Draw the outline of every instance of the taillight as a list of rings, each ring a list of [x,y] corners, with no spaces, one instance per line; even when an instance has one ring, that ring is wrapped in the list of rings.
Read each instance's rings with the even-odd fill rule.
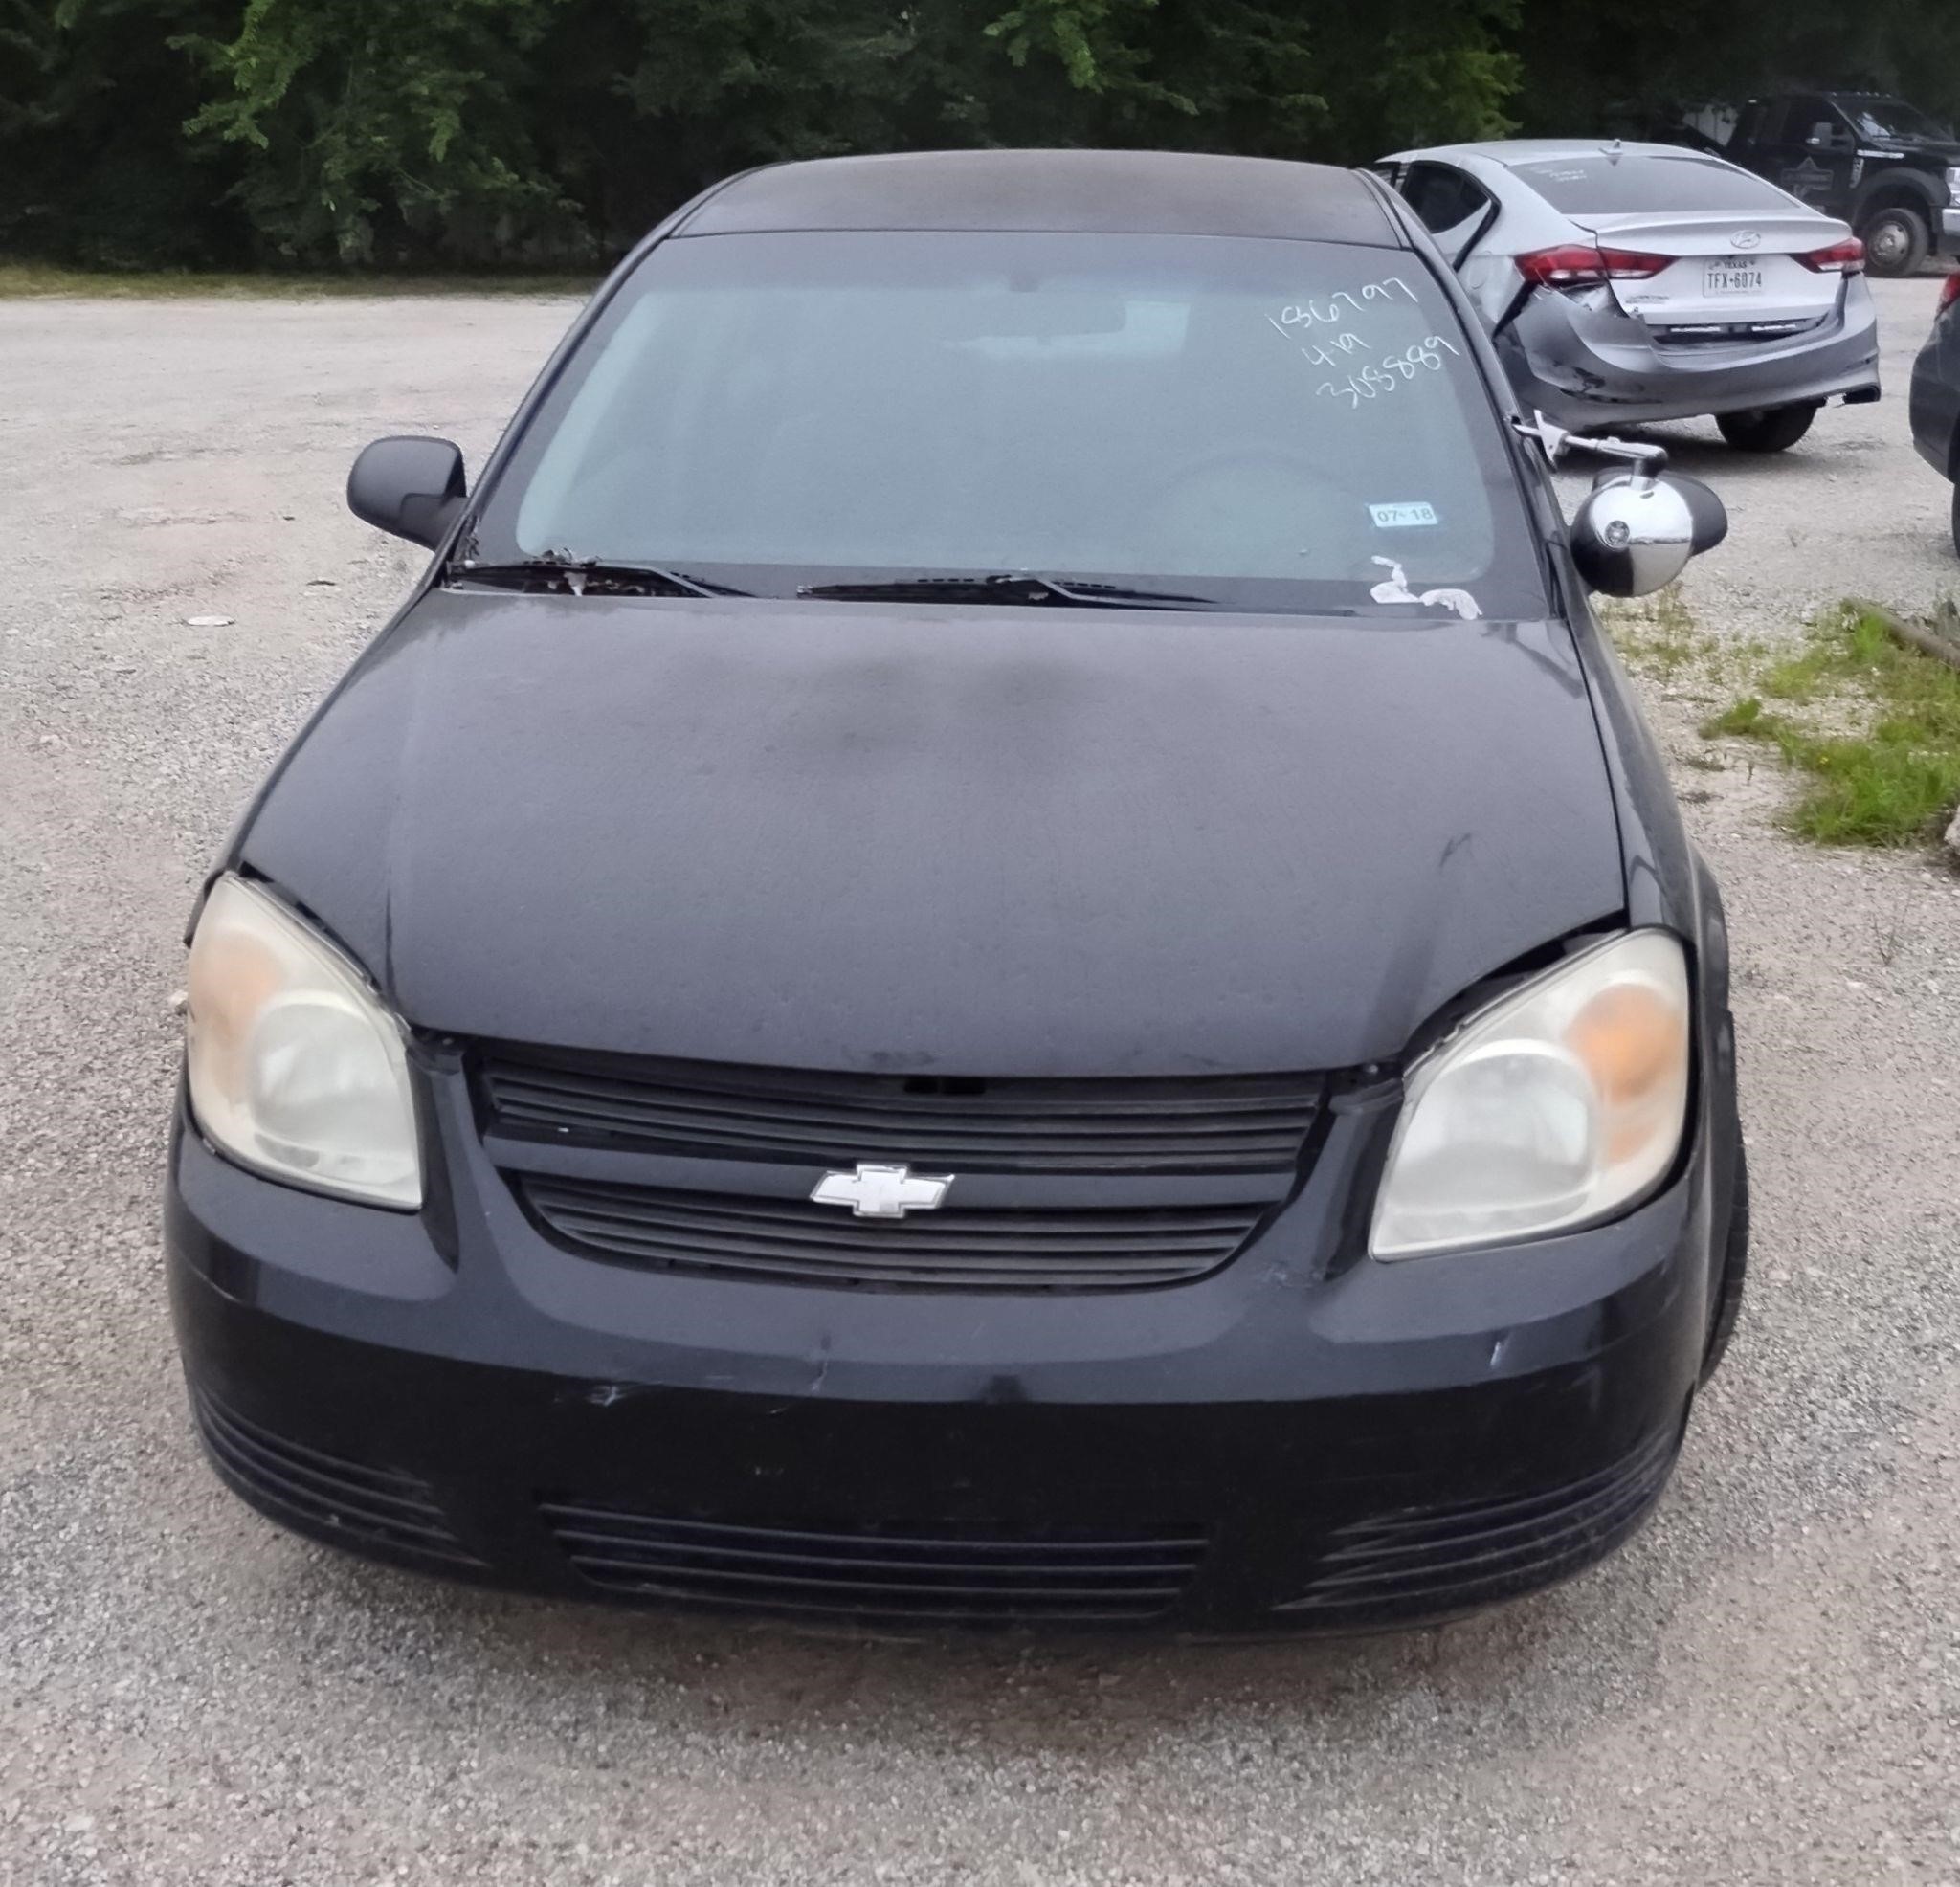
[[[1677,257],[1570,244],[1518,256],[1517,267],[1532,285],[1559,288],[1597,284],[1613,280],[1649,278],[1670,266]]]
[[[1935,314],[1945,311],[1960,300],[1960,272],[1948,275],[1943,280],[1939,292]]]
[[[1840,273],[1847,276],[1861,274],[1865,267],[1863,243],[1853,235],[1826,248],[1801,255],[1795,257],[1804,267],[1819,273]]]

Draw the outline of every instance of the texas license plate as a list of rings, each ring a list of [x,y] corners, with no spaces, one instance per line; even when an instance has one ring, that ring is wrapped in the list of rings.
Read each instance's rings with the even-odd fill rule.
[[[1764,276],[1761,264],[1741,256],[1727,256],[1706,262],[1704,273],[1704,292],[1710,296],[1756,293],[1763,289]]]

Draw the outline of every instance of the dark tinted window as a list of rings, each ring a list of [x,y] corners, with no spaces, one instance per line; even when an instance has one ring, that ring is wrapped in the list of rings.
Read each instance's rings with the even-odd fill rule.
[[[1487,193],[1467,174],[1451,166],[1435,163],[1419,163],[1412,166],[1402,185],[1402,193],[1424,227],[1432,233],[1450,232],[1482,214],[1491,203]]]
[[[1821,126],[1849,137],[1849,128],[1830,102],[1819,96],[1801,94],[1770,108],[1779,128],[1777,134],[1782,142],[1799,144],[1808,143]]]
[[[1952,142],[1951,130],[1905,102],[1889,97],[1878,96],[1840,100],[1839,103],[1861,138],[1889,142]]]
[[[657,246],[612,300],[531,422],[479,522],[479,555],[490,561],[552,552],[672,567],[775,595],[814,584],[1011,570],[1180,590],[1245,609],[1379,608],[1376,586],[1467,589],[1483,616],[1543,612],[1535,538],[1481,368],[1442,289],[1409,252],[1279,240],[1054,233],[788,233],[681,238]]]
[[[1513,174],[1561,212],[1572,215],[1709,211],[1764,211],[1790,207],[1787,195],[1763,180],[1719,160],[1684,153],[1679,156],[1624,155],[1615,160],[1604,153],[1517,165]]]
[[[1788,107],[1785,101],[1754,102],[1744,110],[1730,143],[1772,143],[1780,141],[1784,134]]]

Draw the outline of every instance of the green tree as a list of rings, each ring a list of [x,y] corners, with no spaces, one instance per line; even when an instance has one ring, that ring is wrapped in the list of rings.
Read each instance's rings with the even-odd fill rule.
[[[1166,75],[1186,74],[1191,105],[1182,124],[1161,120],[1137,127],[1149,133],[1147,141],[1173,146],[1295,158],[1310,154],[1327,136],[1333,122],[1318,28],[1296,11],[1257,0],[1168,0],[1156,10],[1149,39],[1155,68]]]
[[[890,146],[908,84],[904,69],[913,40],[903,21],[866,0],[570,0],[536,60],[547,87],[534,134],[549,173],[584,211],[608,248],[623,247],[677,204],[720,177],[755,164]]]
[[[114,263],[257,257],[304,265],[563,261],[619,250],[673,207],[719,176],[759,163],[849,151],[995,144],[1162,145],[1363,163],[1393,147],[1526,130],[1597,135],[1638,128],[1682,103],[1739,99],[1782,82],[1897,88],[1937,113],[1960,109],[1960,8],[1938,0],[1679,0],[1662,26],[1639,32],[1588,0],[0,0],[0,244]]]
[[[135,267],[161,260],[217,262],[235,257],[246,235],[242,218],[215,207],[238,173],[221,153],[214,162],[196,162],[186,147],[182,122],[200,103],[196,67],[166,45],[172,35],[213,29],[231,10],[224,0],[0,0],[0,248],[59,256],[108,267]]]
[[[1400,0],[1391,9],[1348,0],[1325,11],[1319,47],[1325,87],[1339,101],[1338,115],[1319,154],[1337,162],[1363,163],[1395,148],[1507,135],[1516,125],[1508,105],[1524,73],[1517,30],[1522,0]]]
[[[474,261],[563,253],[583,241],[576,212],[539,164],[532,131],[533,62],[527,56],[548,32],[557,0],[250,0],[234,36],[190,35],[181,41],[207,68],[218,90],[186,126],[189,137],[243,148],[246,168],[235,196],[266,247],[284,258],[368,265],[434,258]]]
[[[1125,106],[1141,116],[1159,110],[1190,115],[1198,109],[1189,94],[1154,76],[1149,34],[1157,0],[1019,0],[1009,11],[980,28],[980,42],[992,42],[1016,73],[1046,67],[1078,94]]]
[[[1950,117],[1960,108],[1960,11],[1942,0],[1862,0],[1855,7],[1826,0],[1677,0],[1663,33],[1628,33],[1623,18],[1567,0],[1525,0],[1517,42],[1526,55],[1517,110],[1527,129],[1559,136],[1646,128],[1682,105],[1739,101],[1782,86],[1879,89],[1897,92],[1927,109]]]
[[[1327,103],[1318,88],[1313,29],[1302,15],[1253,0],[1027,0],[981,28],[980,43],[1006,55],[984,71],[992,125],[1006,142],[1056,142],[1294,154],[1325,126]],[[1039,128],[1067,126],[1062,138]]]

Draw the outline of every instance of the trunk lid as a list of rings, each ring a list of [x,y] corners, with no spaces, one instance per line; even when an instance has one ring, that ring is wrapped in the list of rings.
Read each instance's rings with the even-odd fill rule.
[[[1844,223],[1793,210],[1787,214],[1750,215],[1726,211],[1677,213],[1633,212],[1572,217],[1602,248],[1675,258],[1650,278],[1616,280],[1613,285],[1621,309],[1658,327],[1675,326],[1773,329],[1804,325],[1826,318],[1837,306],[1843,278],[1841,272],[1811,270],[1796,258],[1847,239],[1852,233]]]

